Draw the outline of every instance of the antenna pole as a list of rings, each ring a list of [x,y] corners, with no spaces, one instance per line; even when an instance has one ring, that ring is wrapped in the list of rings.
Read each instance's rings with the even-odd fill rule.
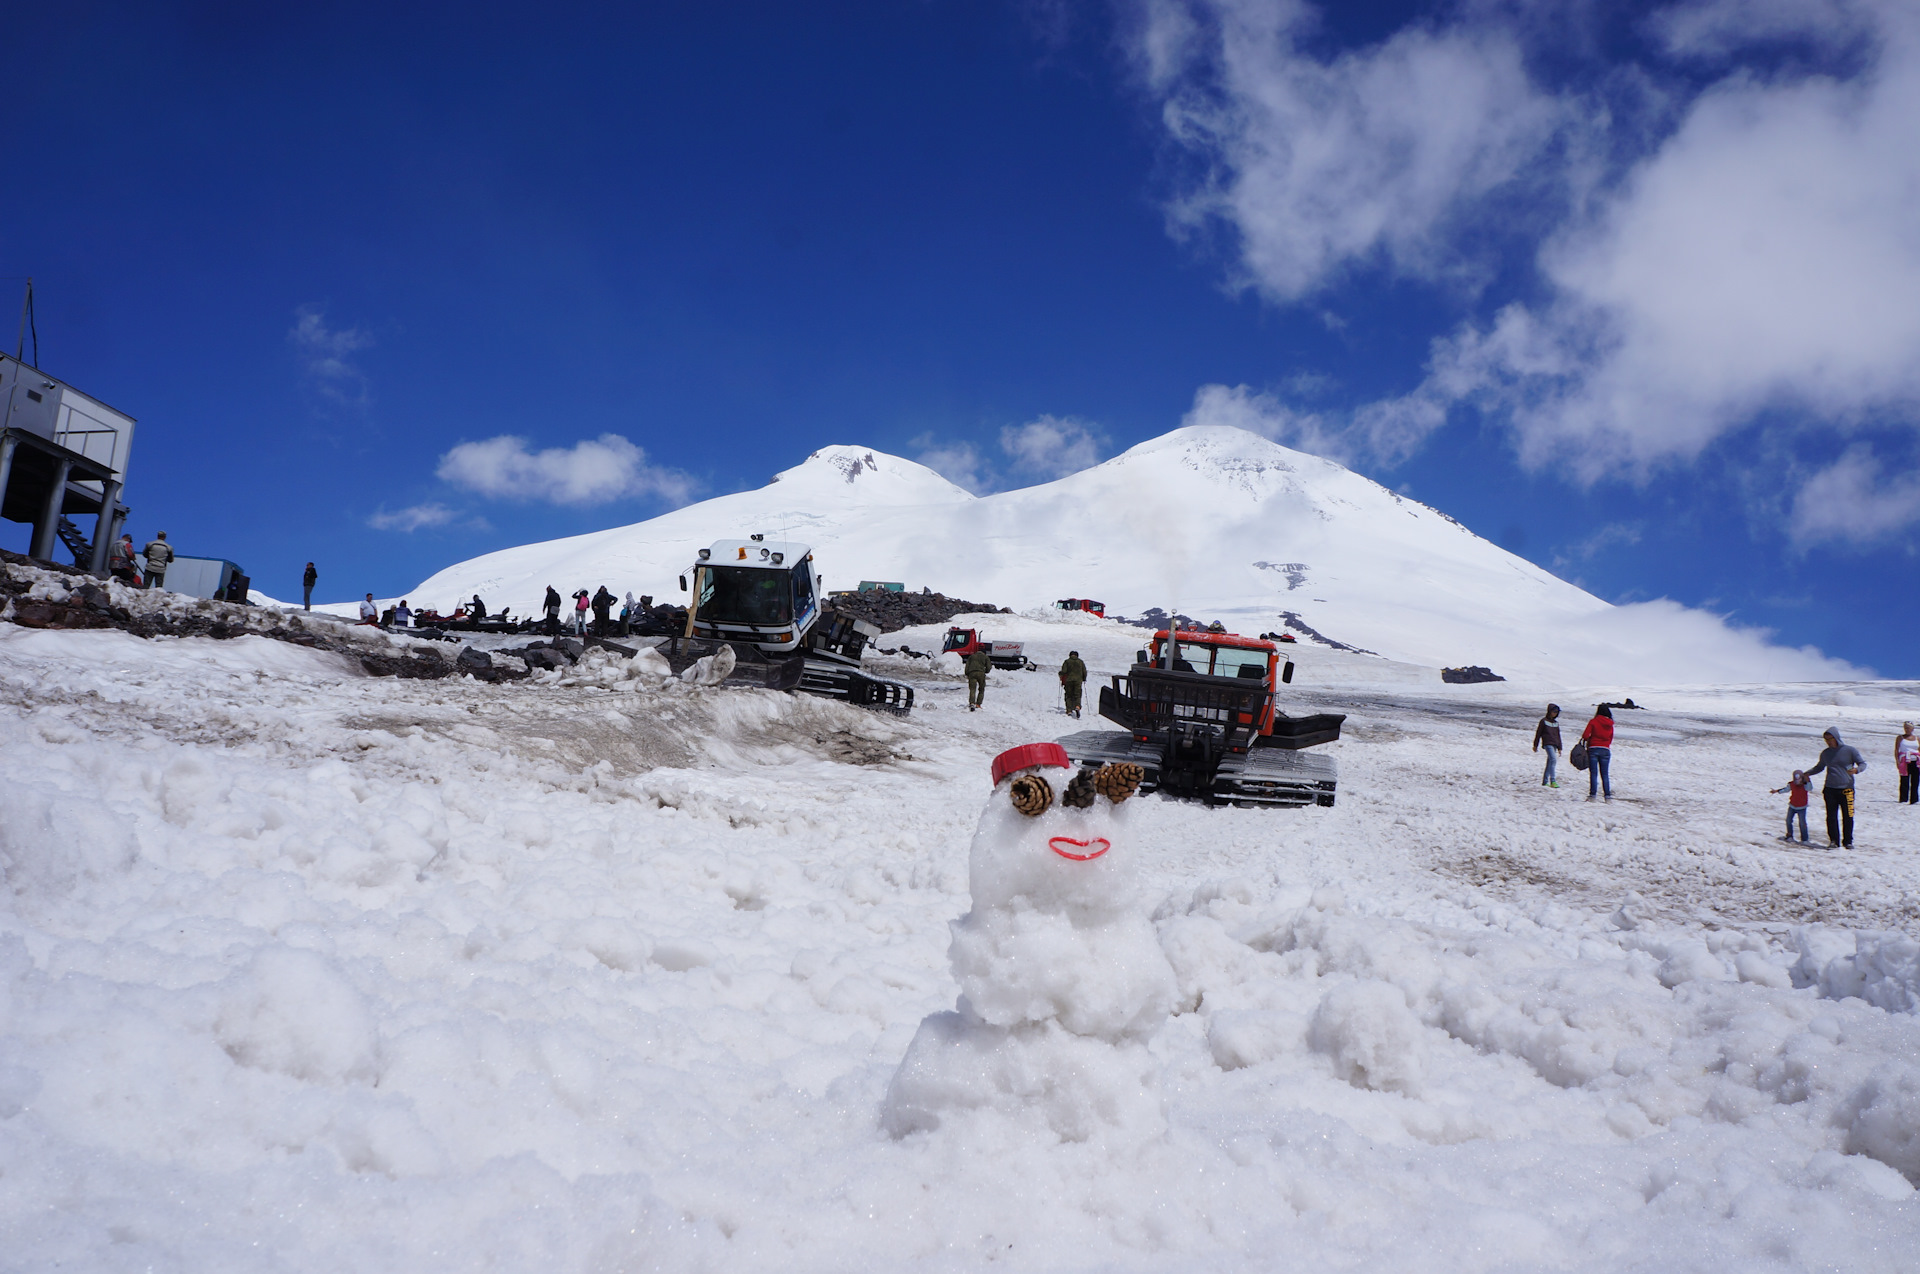
[[[16,352],[16,361],[23,361],[23,355],[25,347],[28,318],[32,301],[32,279],[29,275],[26,281],[21,318],[19,340]],[[36,335],[36,362],[37,360],[37,333]]]

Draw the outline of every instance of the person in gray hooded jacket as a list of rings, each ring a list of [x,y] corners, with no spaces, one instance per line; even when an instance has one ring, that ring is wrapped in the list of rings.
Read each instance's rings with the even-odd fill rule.
[[[1824,771],[1823,794],[1830,847],[1852,847],[1855,813],[1855,795],[1854,776],[1868,768],[1864,756],[1853,746],[1845,745],[1837,727],[1827,729],[1823,736],[1827,745],[1820,755],[1818,763],[1804,772],[1808,778]]]

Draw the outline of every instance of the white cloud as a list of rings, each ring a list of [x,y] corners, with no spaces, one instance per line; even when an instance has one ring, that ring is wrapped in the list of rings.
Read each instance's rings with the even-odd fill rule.
[[[398,531],[410,533],[419,529],[446,525],[456,518],[455,512],[442,504],[429,502],[390,512],[383,509],[370,516],[366,523],[374,529]]]
[[[1426,379],[1415,391],[1334,417],[1247,399],[1261,433],[1338,458],[1404,459],[1463,404],[1509,426],[1522,462],[1588,482],[1692,463],[1711,445],[1761,422],[1838,455],[1857,425],[1920,422],[1920,10],[1906,0],[1698,0],[1661,10],[1646,25],[1665,55],[1720,76],[1701,90],[1660,63],[1611,69],[1614,84],[1637,82],[1668,107],[1625,122],[1594,92],[1546,92],[1527,78],[1519,41],[1543,37],[1526,5],[1472,4],[1331,60],[1301,51],[1315,12],[1299,0],[1147,0],[1133,48],[1173,140],[1203,160],[1207,172],[1173,207],[1177,227],[1217,222],[1236,236],[1240,276],[1274,301],[1301,302],[1360,265],[1439,281],[1470,265],[1471,242],[1507,233],[1537,244],[1535,295],[1434,341]],[[1524,189],[1540,222],[1506,221],[1493,201]],[[1875,517],[1907,517],[1903,486],[1879,489]]]
[[[1351,440],[1344,427],[1317,413],[1297,412],[1273,394],[1256,391],[1245,385],[1231,387],[1212,383],[1196,391],[1193,405],[1182,419],[1181,426],[1225,426],[1243,429],[1295,449],[1348,465],[1353,458]]]
[[[1585,561],[1616,545],[1631,546],[1639,544],[1643,537],[1643,531],[1639,523],[1608,523],[1568,547],[1561,561]]]
[[[970,442],[936,438],[930,433],[915,438],[910,444],[917,449],[915,459],[951,482],[974,494],[984,494],[993,489],[982,456]]]
[[[1058,417],[1048,414],[1022,425],[1001,428],[998,449],[1007,459],[1001,464],[968,441],[923,434],[912,440],[917,460],[968,491],[981,495],[1004,489],[1051,481],[1099,463],[1105,438],[1094,424],[1073,417]]]
[[[1815,646],[1789,647],[1771,644],[1772,630],[1736,626],[1725,617],[1665,599],[1614,606],[1583,621],[1580,634],[1569,639],[1568,663],[1575,664],[1584,652],[1604,652],[1606,659],[1594,658],[1591,674],[1598,680],[1610,670],[1614,677],[1622,667],[1635,670],[1635,679],[1650,684],[1765,683],[1871,679],[1873,672],[1824,655]]]
[[[1526,463],[1563,464],[1584,479],[1693,458],[1712,442],[1772,410],[1845,427],[1874,411],[1912,416],[1920,406],[1920,36],[1920,22],[1888,12],[1875,68],[1850,82],[1813,78],[1777,85],[1737,75],[1698,98],[1680,126],[1591,222],[1566,229],[1542,253],[1542,266],[1557,298],[1536,310],[1510,309],[1489,333],[1466,330],[1435,351],[1445,395],[1480,394],[1511,416]]]
[[[1807,41],[1824,50],[1839,49],[1871,36],[1876,22],[1872,0],[1701,0],[1680,4],[1652,16],[1648,27],[1675,56],[1705,59],[1724,59],[1755,43]]]
[[[287,336],[301,362],[302,372],[312,390],[320,396],[348,406],[364,407],[369,395],[366,377],[348,356],[374,345],[371,335],[358,328],[328,329],[321,308],[309,305],[296,309],[296,321]]]
[[[1829,541],[1873,542],[1900,533],[1920,520],[1920,474],[1909,472],[1888,475],[1870,447],[1863,444],[1850,447],[1836,462],[1803,484],[1795,498],[1789,526],[1795,539],[1805,544]]]
[[[1410,26],[1380,44],[1322,61],[1300,47],[1317,25],[1318,11],[1299,0],[1147,0],[1131,44],[1171,140],[1198,159],[1204,171],[1169,208],[1177,234],[1222,225],[1237,239],[1241,270],[1236,281],[1280,302],[1298,300],[1326,286],[1349,264],[1383,264],[1401,274],[1433,280],[1476,273],[1455,232],[1490,195],[1515,180],[1553,137],[1563,108],[1528,81],[1518,40],[1495,25]]]
[[[1086,469],[1100,462],[1101,440],[1087,423],[1074,418],[1044,415],[1024,425],[1003,427],[1000,436],[1001,449],[1014,463],[1015,477],[1032,482],[1050,481]]]
[[[570,448],[550,448],[533,453],[524,438],[508,435],[459,444],[441,457],[436,475],[452,484],[489,497],[584,506],[630,497],[654,496],[675,507],[691,500],[695,484],[687,474],[647,464],[645,451],[620,435],[608,433],[592,440],[582,440]]]

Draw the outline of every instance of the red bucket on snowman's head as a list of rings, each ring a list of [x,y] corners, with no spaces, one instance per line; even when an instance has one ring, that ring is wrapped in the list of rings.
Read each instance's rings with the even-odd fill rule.
[[[1046,767],[1071,768],[1071,762],[1063,747],[1056,743],[1047,742],[1022,745],[1008,750],[998,755],[992,762],[992,777],[995,786],[1008,776],[1029,768]]]

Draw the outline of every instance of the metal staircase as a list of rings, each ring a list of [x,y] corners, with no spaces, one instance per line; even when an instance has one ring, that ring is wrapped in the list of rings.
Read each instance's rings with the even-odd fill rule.
[[[92,558],[92,542],[84,536],[77,525],[65,516],[61,516],[58,520],[56,530],[59,539],[73,556],[75,564],[84,569],[90,567]]]

